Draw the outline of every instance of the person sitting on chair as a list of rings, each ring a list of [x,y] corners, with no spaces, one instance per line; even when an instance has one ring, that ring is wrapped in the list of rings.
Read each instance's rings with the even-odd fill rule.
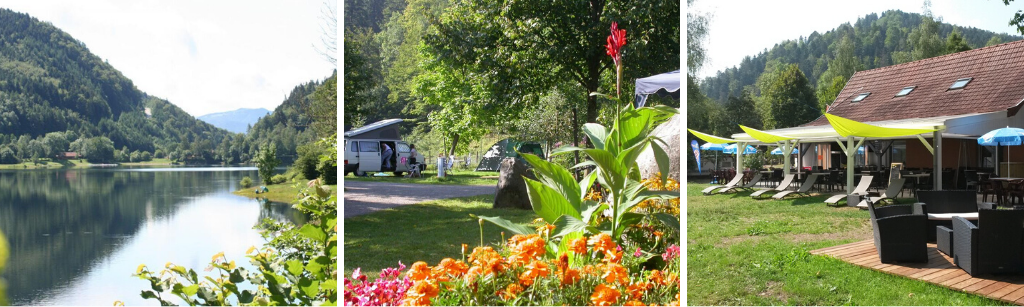
[[[387,144],[383,143],[381,143],[383,148],[382,153],[382,170],[390,170],[392,169],[391,160],[390,162],[391,157],[393,154],[393,150]]]

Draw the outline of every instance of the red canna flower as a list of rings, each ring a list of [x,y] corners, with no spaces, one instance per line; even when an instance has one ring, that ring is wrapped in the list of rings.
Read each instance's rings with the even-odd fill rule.
[[[626,43],[626,30],[618,30],[617,22],[612,22],[611,29],[611,35],[607,38],[606,53],[613,58],[615,65],[619,66],[621,59],[621,49]]]

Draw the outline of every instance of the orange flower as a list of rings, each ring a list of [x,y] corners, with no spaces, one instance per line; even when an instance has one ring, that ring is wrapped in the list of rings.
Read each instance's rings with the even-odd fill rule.
[[[443,282],[449,281],[448,275],[456,278],[460,277],[467,272],[468,266],[464,262],[455,260],[451,258],[445,258],[436,266],[432,270],[434,277]]]
[[[637,300],[641,299],[644,293],[652,288],[653,284],[649,282],[638,282],[627,286],[626,291],[631,299]]]
[[[607,283],[611,284],[616,283],[621,284],[625,284],[629,282],[628,275],[626,268],[617,263],[611,263],[604,266],[604,272],[601,277],[605,279]]]
[[[651,272],[649,276],[649,280],[656,284],[664,284],[664,277],[661,271],[657,270],[651,270]]]
[[[468,283],[470,284],[474,283],[476,279],[482,272],[483,271],[481,267],[477,266],[473,266],[468,270],[466,274],[463,275],[464,280]]]
[[[584,266],[582,272],[588,275],[594,275],[596,272],[595,268],[593,265],[589,265],[589,264]]]
[[[573,269],[567,269],[559,275],[561,284],[563,285],[570,285],[580,280],[581,276],[579,270]]]
[[[538,277],[545,277],[549,275],[550,271],[547,264],[539,260],[535,260],[526,266],[526,271],[525,271],[519,275],[520,283],[525,286],[529,286],[533,284],[534,280]]]
[[[616,245],[612,239],[611,236],[605,233],[601,233],[591,238],[589,243],[595,247],[592,248],[596,251],[600,251],[605,253],[616,250]]]
[[[482,268],[482,272],[481,273],[485,275],[503,271],[505,268],[503,259],[492,247],[486,246],[488,247],[475,247],[470,257],[470,261],[474,266],[478,266]]]
[[[587,252],[587,237],[581,237],[570,241],[569,250],[579,255],[586,254]]]
[[[439,289],[437,286],[425,281],[418,281],[407,291],[402,303],[404,306],[428,306],[431,302],[431,298],[435,297],[439,294]]]
[[[606,262],[607,263],[617,263],[621,260],[623,253],[618,251],[610,251],[604,252],[605,256],[602,261]]]
[[[427,263],[422,261],[418,261],[412,265],[406,275],[413,281],[422,281],[427,279],[432,276],[431,272],[431,268],[427,264]]]
[[[595,287],[595,289],[590,298],[591,299],[591,303],[597,306],[611,306],[615,305],[621,295],[618,290],[613,287],[604,284],[600,284]]]
[[[545,240],[537,234],[526,235],[528,236],[516,235],[508,241],[513,253],[508,258],[509,264],[516,266],[523,265],[530,261],[546,254],[545,244]]]
[[[511,300],[516,298],[518,294],[522,292],[524,289],[516,283],[509,284],[504,290],[499,290],[497,294],[504,300]]]
[[[647,306],[638,300],[629,300],[631,301],[627,301],[623,306]]]
[[[555,262],[556,268],[560,271],[565,269],[568,267],[569,263],[568,255],[565,253],[561,253],[558,258]]]
[[[668,277],[664,282],[662,285],[668,286],[675,282],[679,281],[681,284],[681,279],[674,273],[673,273],[668,276]]]

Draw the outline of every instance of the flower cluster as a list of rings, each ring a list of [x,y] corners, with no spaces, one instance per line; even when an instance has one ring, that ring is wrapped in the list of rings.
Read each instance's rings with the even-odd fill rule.
[[[345,277],[344,284],[344,304],[348,306],[394,306],[400,304],[406,292],[413,284],[409,277],[399,279],[400,272],[407,267],[399,261],[399,268],[387,268],[381,271],[380,277],[372,282],[367,282],[367,276],[362,274],[358,267],[352,274],[351,279]]]

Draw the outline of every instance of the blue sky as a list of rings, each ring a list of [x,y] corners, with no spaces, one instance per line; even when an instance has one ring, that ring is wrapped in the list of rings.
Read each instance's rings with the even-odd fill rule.
[[[84,43],[91,52],[104,59],[134,82],[137,88],[154,96],[165,98],[194,116],[243,108],[266,108],[271,110],[281,103],[295,85],[329,76],[335,67],[320,55],[323,0],[269,1],[203,1],[199,0],[169,1],[145,0],[121,1],[106,0],[72,1],[4,0],[0,5],[51,23]],[[328,5],[337,6],[337,0],[328,0]]]
[[[858,18],[871,13],[880,13],[891,9],[917,13],[923,12],[924,0],[879,0],[845,1],[799,0],[771,1],[740,0],[732,1],[697,0],[694,6],[696,10],[711,14],[709,38],[706,44],[708,51],[709,61],[698,75],[702,79],[726,68],[738,65],[745,56],[752,56],[785,40],[808,36],[815,31],[822,33],[833,29],[846,22],[854,23]],[[933,0],[931,5],[932,14],[947,23],[963,26],[979,28],[995,32],[1019,35],[1008,23],[1016,11],[1024,9],[1024,1],[1017,1],[1006,7],[1001,0]]]

